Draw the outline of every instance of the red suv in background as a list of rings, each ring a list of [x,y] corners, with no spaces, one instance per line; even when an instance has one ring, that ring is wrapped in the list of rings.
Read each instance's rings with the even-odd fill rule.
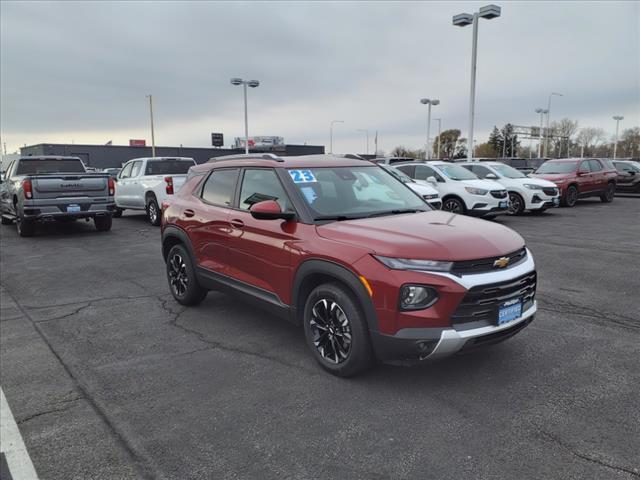
[[[557,159],[545,162],[530,176],[544,179],[554,182],[558,187],[560,192],[561,204],[568,207],[573,207],[579,198],[599,196],[602,202],[608,203],[612,201],[614,197],[616,186],[617,172],[611,161],[604,159]]]
[[[533,320],[535,311],[536,273],[532,256],[517,233],[499,224],[433,209],[418,195],[378,165],[358,158],[327,155],[280,158],[273,155],[222,157],[192,168],[183,187],[163,209],[162,248],[170,289],[177,302],[191,306],[203,300],[210,289],[232,292],[302,326],[307,344],[322,367],[335,375],[348,376],[363,371],[376,360],[407,363],[446,356],[461,350],[498,342],[516,334]]]

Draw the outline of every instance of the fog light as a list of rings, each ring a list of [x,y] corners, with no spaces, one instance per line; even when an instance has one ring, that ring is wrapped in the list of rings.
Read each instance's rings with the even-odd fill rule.
[[[428,308],[436,302],[438,298],[437,291],[431,287],[419,285],[403,285],[400,290],[399,306],[400,310],[418,310]]]

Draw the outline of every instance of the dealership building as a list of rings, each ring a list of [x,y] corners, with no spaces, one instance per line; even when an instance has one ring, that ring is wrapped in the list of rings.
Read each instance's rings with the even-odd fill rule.
[[[131,141],[129,146],[106,144],[108,145],[58,144],[39,144],[23,147],[19,150],[22,156],[54,155],[59,156],[76,156],[82,159],[86,166],[100,169],[121,167],[123,163],[133,158],[152,157],[152,147],[144,145],[144,141]],[[244,138],[240,143],[237,138],[233,148],[213,147],[173,147],[159,146],[155,147],[155,153],[157,157],[191,157],[198,163],[203,163],[214,157],[245,153],[244,144]],[[324,146],[284,144],[280,137],[254,137],[249,139],[250,153],[271,153],[281,156],[295,156],[315,154],[323,154],[325,150]],[[269,138],[275,138],[279,141],[265,141]]]

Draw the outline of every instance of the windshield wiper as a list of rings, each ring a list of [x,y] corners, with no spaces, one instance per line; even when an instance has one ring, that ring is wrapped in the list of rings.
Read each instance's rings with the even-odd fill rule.
[[[341,221],[353,219],[358,218],[363,218],[361,217],[350,216],[342,215],[321,215],[323,216],[314,217],[314,221],[333,220],[337,221]]]
[[[395,209],[393,210],[380,212],[376,212],[366,216],[368,218],[380,216],[393,215],[399,214],[412,213],[424,212],[427,210],[419,209]]]

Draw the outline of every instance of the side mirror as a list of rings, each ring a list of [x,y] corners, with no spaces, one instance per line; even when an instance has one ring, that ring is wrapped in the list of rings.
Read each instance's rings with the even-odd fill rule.
[[[276,219],[291,220],[296,217],[294,212],[283,212],[277,202],[273,200],[267,200],[259,202],[252,205],[249,210],[253,218],[261,220],[274,220]]]
[[[434,185],[437,185],[437,180],[434,176],[430,176],[428,177],[427,177],[426,181]]]
[[[492,173],[488,173],[484,178],[486,179],[497,180],[498,178],[498,176],[496,174]]]

